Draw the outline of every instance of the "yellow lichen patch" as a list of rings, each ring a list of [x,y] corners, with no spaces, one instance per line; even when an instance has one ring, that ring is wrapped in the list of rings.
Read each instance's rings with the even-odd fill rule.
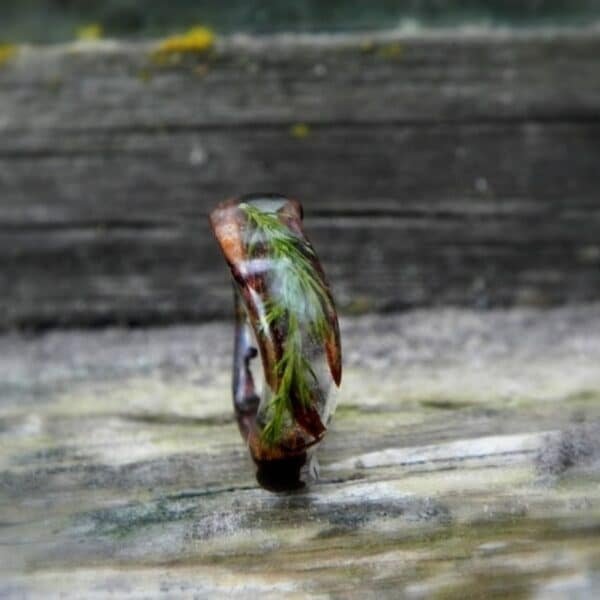
[[[365,53],[369,53],[373,51],[375,49],[375,45],[372,39],[365,39],[360,45],[360,50]]]
[[[293,138],[300,139],[304,139],[310,135],[310,128],[308,124],[302,123],[298,123],[293,125],[290,129],[290,134]]]
[[[9,44],[0,44],[0,67],[14,57],[17,53],[17,47],[13,45]]]
[[[202,26],[198,26],[189,30],[185,33],[170,37],[162,41],[154,52],[154,56],[160,63],[171,57],[177,57],[183,54],[203,54],[210,50],[214,45],[216,36],[211,29]]]
[[[383,46],[377,51],[377,55],[382,58],[392,60],[398,60],[402,58],[404,50],[403,46],[399,42],[395,42]]]
[[[79,27],[76,31],[76,39],[83,41],[90,41],[97,40],[101,38],[103,34],[103,29],[101,25],[96,23],[92,23]]]

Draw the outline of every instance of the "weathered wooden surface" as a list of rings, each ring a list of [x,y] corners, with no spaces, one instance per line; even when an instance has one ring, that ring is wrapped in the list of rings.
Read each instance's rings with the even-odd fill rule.
[[[37,337],[4,336],[0,338],[0,597],[169,597],[412,598],[597,598],[600,584],[600,305],[548,311],[516,310],[511,312],[423,311],[398,316],[349,318],[342,322],[347,366],[334,424],[320,453],[321,479],[299,493],[276,496],[259,488],[231,416],[228,374],[231,326],[223,324],[134,331],[56,332]]]
[[[359,312],[446,303],[475,305],[544,304],[594,300],[600,291],[600,207],[598,203],[600,136],[600,31],[506,32],[293,36],[223,39],[209,55],[182,56],[171,64],[155,64],[152,44],[101,43],[37,49],[25,48],[0,68],[0,327],[169,322],[228,314],[229,281],[206,224],[206,212],[223,197],[255,191],[279,191],[304,201],[309,227],[343,310]]]

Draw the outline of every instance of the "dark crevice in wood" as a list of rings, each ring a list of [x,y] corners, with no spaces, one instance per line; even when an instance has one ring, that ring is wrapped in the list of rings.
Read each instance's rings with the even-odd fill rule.
[[[317,208],[311,211],[310,221],[315,221],[321,218],[326,219],[346,218],[353,219],[370,219],[430,221],[472,222],[506,220],[524,222],[528,219],[537,220],[544,209],[539,206],[534,210],[530,210],[529,213],[524,212],[517,214],[503,213],[499,211],[490,211],[485,213],[469,212],[459,212],[455,210],[446,211],[442,209],[426,209],[420,210],[416,208],[410,209],[387,209],[373,210],[366,207],[362,209],[325,209]]]
[[[130,150],[116,147],[94,148],[84,148],[68,149],[55,147],[49,148],[34,148],[23,150],[0,150],[0,160],[36,160],[62,158],[76,158],[74,159],[106,157],[109,158],[115,155],[155,160],[160,158],[160,153],[143,150]],[[62,134],[73,133],[72,130],[59,131],[51,130],[46,131],[51,135],[55,133]],[[7,138],[16,132],[7,131]],[[83,130],[83,136],[89,130]],[[110,132],[105,129],[104,132]]]
[[[137,220],[115,219],[111,220],[85,221],[71,220],[64,222],[12,222],[0,223],[0,233],[20,234],[41,233],[59,233],[99,231],[124,232],[172,231],[177,229],[177,222],[159,221],[145,221]]]
[[[114,416],[129,421],[137,423],[142,423],[150,425],[168,426],[189,426],[193,427],[202,426],[220,426],[234,422],[234,418],[232,414],[225,414],[208,417],[201,417],[185,416],[167,413],[148,413],[144,414],[125,413],[123,414]]]
[[[138,311],[134,314],[129,311],[122,313],[111,308],[104,314],[93,314],[92,310],[79,315],[66,311],[60,316],[25,315],[12,321],[10,327],[5,327],[0,321],[0,331],[13,330],[32,335],[38,335],[57,328],[69,330],[84,329],[104,329],[110,327],[120,327],[129,329],[152,328],[158,328],[175,324],[197,324],[227,319],[222,310],[216,310],[209,312],[189,310],[171,310],[167,312],[158,310],[153,312],[146,309]],[[0,303],[0,311],[3,307]]]
[[[129,126],[120,125],[73,127],[39,127],[38,131],[53,135],[79,135],[84,136],[88,134],[133,135],[169,135],[211,132],[254,132],[287,130],[300,122],[316,132],[353,129],[386,130],[393,128],[422,128],[427,129],[460,126],[465,128],[482,126],[519,127],[530,125],[566,126],[573,125],[600,125],[600,112],[591,109],[568,113],[546,114],[501,115],[477,116],[473,118],[456,117],[396,119],[392,118],[364,120],[358,119],[350,119],[321,121],[302,118],[302,114],[293,120],[271,121],[225,121],[221,122],[180,124],[176,123],[162,123],[158,125],[137,124]],[[58,149],[54,150],[0,151],[0,158],[7,159],[69,157],[101,156],[119,153],[143,157],[154,158],[158,155],[150,151],[128,151],[116,147],[105,149],[72,150]],[[6,138],[31,133],[29,128],[12,128],[8,126],[3,129],[3,136]]]
[[[330,226],[337,219],[350,219],[367,228],[380,226],[383,219],[386,223],[407,221],[428,222],[450,222],[472,224],[483,222],[510,221],[523,225],[528,222],[535,223],[543,216],[543,209],[539,206],[537,211],[516,215],[499,212],[477,213],[438,210],[422,211],[414,209],[400,210],[386,209],[379,210],[359,209],[355,210],[321,209],[312,210],[308,222],[313,226]],[[0,233],[21,234],[42,233],[55,234],[74,232],[141,232],[182,232],[191,228],[183,220],[163,221],[113,220],[53,222],[9,222],[3,223],[0,219]]]
[[[230,494],[238,492],[258,490],[258,485],[256,485],[234,486],[219,488],[213,488],[205,490],[187,490],[173,494],[157,497],[156,500],[163,500],[176,501],[210,496],[214,496],[222,494]]]

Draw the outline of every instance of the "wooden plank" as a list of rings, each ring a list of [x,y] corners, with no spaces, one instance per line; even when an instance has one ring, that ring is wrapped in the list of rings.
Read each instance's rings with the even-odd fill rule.
[[[297,493],[275,495],[259,488],[232,416],[229,379],[232,326],[219,323],[198,326],[88,332],[52,332],[36,336],[0,335],[0,595],[11,597],[151,596],[242,597],[259,593],[265,597],[551,597],[555,594],[594,598],[598,589],[598,530],[600,516],[600,305],[546,311],[526,310],[474,312],[462,310],[415,311],[401,316],[370,316],[341,320],[346,368],[333,425],[319,454],[321,478]]]
[[[6,323],[28,327],[45,327],[51,325],[101,325],[113,322],[136,324],[182,320],[201,320],[229,315],[232,309],[230,283],[217,250],[208,233],[200,235],[194,230],[139,231],[126,229],[105,231],[100,228],[83,230],[4,235],[5,244],[0,278],[3,290],[2,312]],[[402,223],[360,222],[309,222],[310,231],[328,269],[340,307],[347,312],[388,311],[417,306],[470,303],[481,308],[502,304],[552,304],[588,300],[600,286],[600,274],[595,242],[572,240],[537,242],[531,256],[524,260],[532,248],[522,228],[525,239],[519,243],[508,243],[498,238],[454,242],[451,231],[424,231],[420,226],[404,235]]]
[[[595,197],[595,170],[600,157],[599,126],[527,124],[325,129],[315,131],[308,140],[296,140],[285,130],[161,134],[65,134],[60,140],[71,152],[64,156],[51,155],[49,135],[38,150],[43,156],[33,159],[30,138],[23,136],[14,150],[6,139],[0,141],[0,176],[6,184],[0,216],[5,224],[0,237],[2,273],[1,324],[7,326],[85,325],[116,322],[142,323],[229,316],[229,280],[206,223],[206,214],[218,199],[250,189],[291,189],[305,202],[308,229],[323,259],[343,311],[388,310],[417,305],[450,303],[483,306],[514,303],[547,304],[594,299],[600,290],[600,213]],[[208,157],[205,165],[191,165],[189,156],[199,149]],[[563,172],[565,162],[573,167],[567,178]],[[38,167],[31,173],[32,159]]]
[[[151,56],[156,44],[106,43],[23,49],[0,72],[0,327],[169,322],[227,315],[228,281],[206,225],[206,213],[222,198],[252,191],[276,191],[297,197],[305,203],[309,226],[344,311],[366,311],[448,303],[468,305],[549,304],[596,299],[600,290],[600,214],[597,200],[600,124],[598,116],[600,89],[596,66],[600,34],[593,30],[580,32],[392,34],[248,37],[222,38],[210,55],[180,57],[176,62],[158,66]],[[292,125],[306,123],[299,136]]]
[[[467,33],[383,33],[339,35],[287,35],[258,37],[234,36],[221,40],[210,54],[184,56],[170,64],[157,64],[152,55],[157,43],[133,44],[106,42],[60,46],[41,51],[24,47],[13,62],[0,71],[3,108],[2,128],[6,131],[36,128],[79,129],[189,127],[245,124],[292,123],[299,119],[315,123],[463,120],[518,118],[596,117],[600,88],[597,68],[600,34],[594,31],[545,31],[519,34],[487,31]]]
[[[485,213],[524,218],[581,216],[591,209],[590,217],[598,215],[596,169],[600,156],[600,122],[543,124],[529,123],[336,126],[314,127],[306,139],[296,139],[287,127],[241,128],[214,131],[76,132],[57,133],[36,130],[0,138],[0,180],[2,184],[1,222],[6,225],[102,223],[185,224],[196,227],[219,199],[251,190],[278,190],[301,198],[309,215],[398,215],[433,216],[450,212],[459,220]]]

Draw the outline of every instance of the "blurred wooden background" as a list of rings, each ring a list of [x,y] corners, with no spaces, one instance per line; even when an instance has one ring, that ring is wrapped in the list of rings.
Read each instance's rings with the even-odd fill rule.
[[[600,0],[521,0],[514,2],[503,0],[380,0],[365,2],[354,0],[227,0],[153,0],[149,3],[126,0],[2,0],[3,17],[0,21],[0,39],[14,42],[31,41],[38,43],[50,43],[71,40],[78,29],[90,24],[99,24],[107,37],[144,39],[159,38],[174,32],[183,31],[198,23],[206,24],[222,33],[241,32],[257,34],[280,32],[362,31],[387,28],[449,27],[482,24],[506,27],[584,26],[597,21],[600,16]]]
[[[0,336],[0,597],[146,597],[192,595],[202,598],[399,598],[597,598],[600,585],[600,371],[600,232],[600,30],[481,31],[220,37],[208,51],[156,57],[157,42],[86,42],[58,46],[2,48],[0,71],[0,329],[110,325],[94,331],[3,332]],[[370,314],[341,318],[345,362],[339,408],[320,453],[321,479],[294,495],[274,495],[259,488],[230,407],[231,324],[178,325],[179,321],[231,318],[230,279],[207,226],[207,211],[226,196],[261,190],[292,194],[305,203],[308,227],[343,312],[352,314],[432,307],[393,315]],[[158,325],[171,327],[129,329],[118,325]]]
[[[224,317],[230,313],[229,279],[205,220],[210,208],[225,197],[255,191],[276,191],[296,197],[305,204],[308,230],[323,260],[343,312],[389,311],[416,306],[448,304],[483,307],[519,304],[543,306],[596,299],[600,290],[600,210],[598,199],[600,152],[600,31],[560,32],[307,35],[221,38],[210,52],[156,61],[153,43],[96,42],[43,48],[21,47],[0,69],[0,327],[42,327],[60,325],[143,324]]]

